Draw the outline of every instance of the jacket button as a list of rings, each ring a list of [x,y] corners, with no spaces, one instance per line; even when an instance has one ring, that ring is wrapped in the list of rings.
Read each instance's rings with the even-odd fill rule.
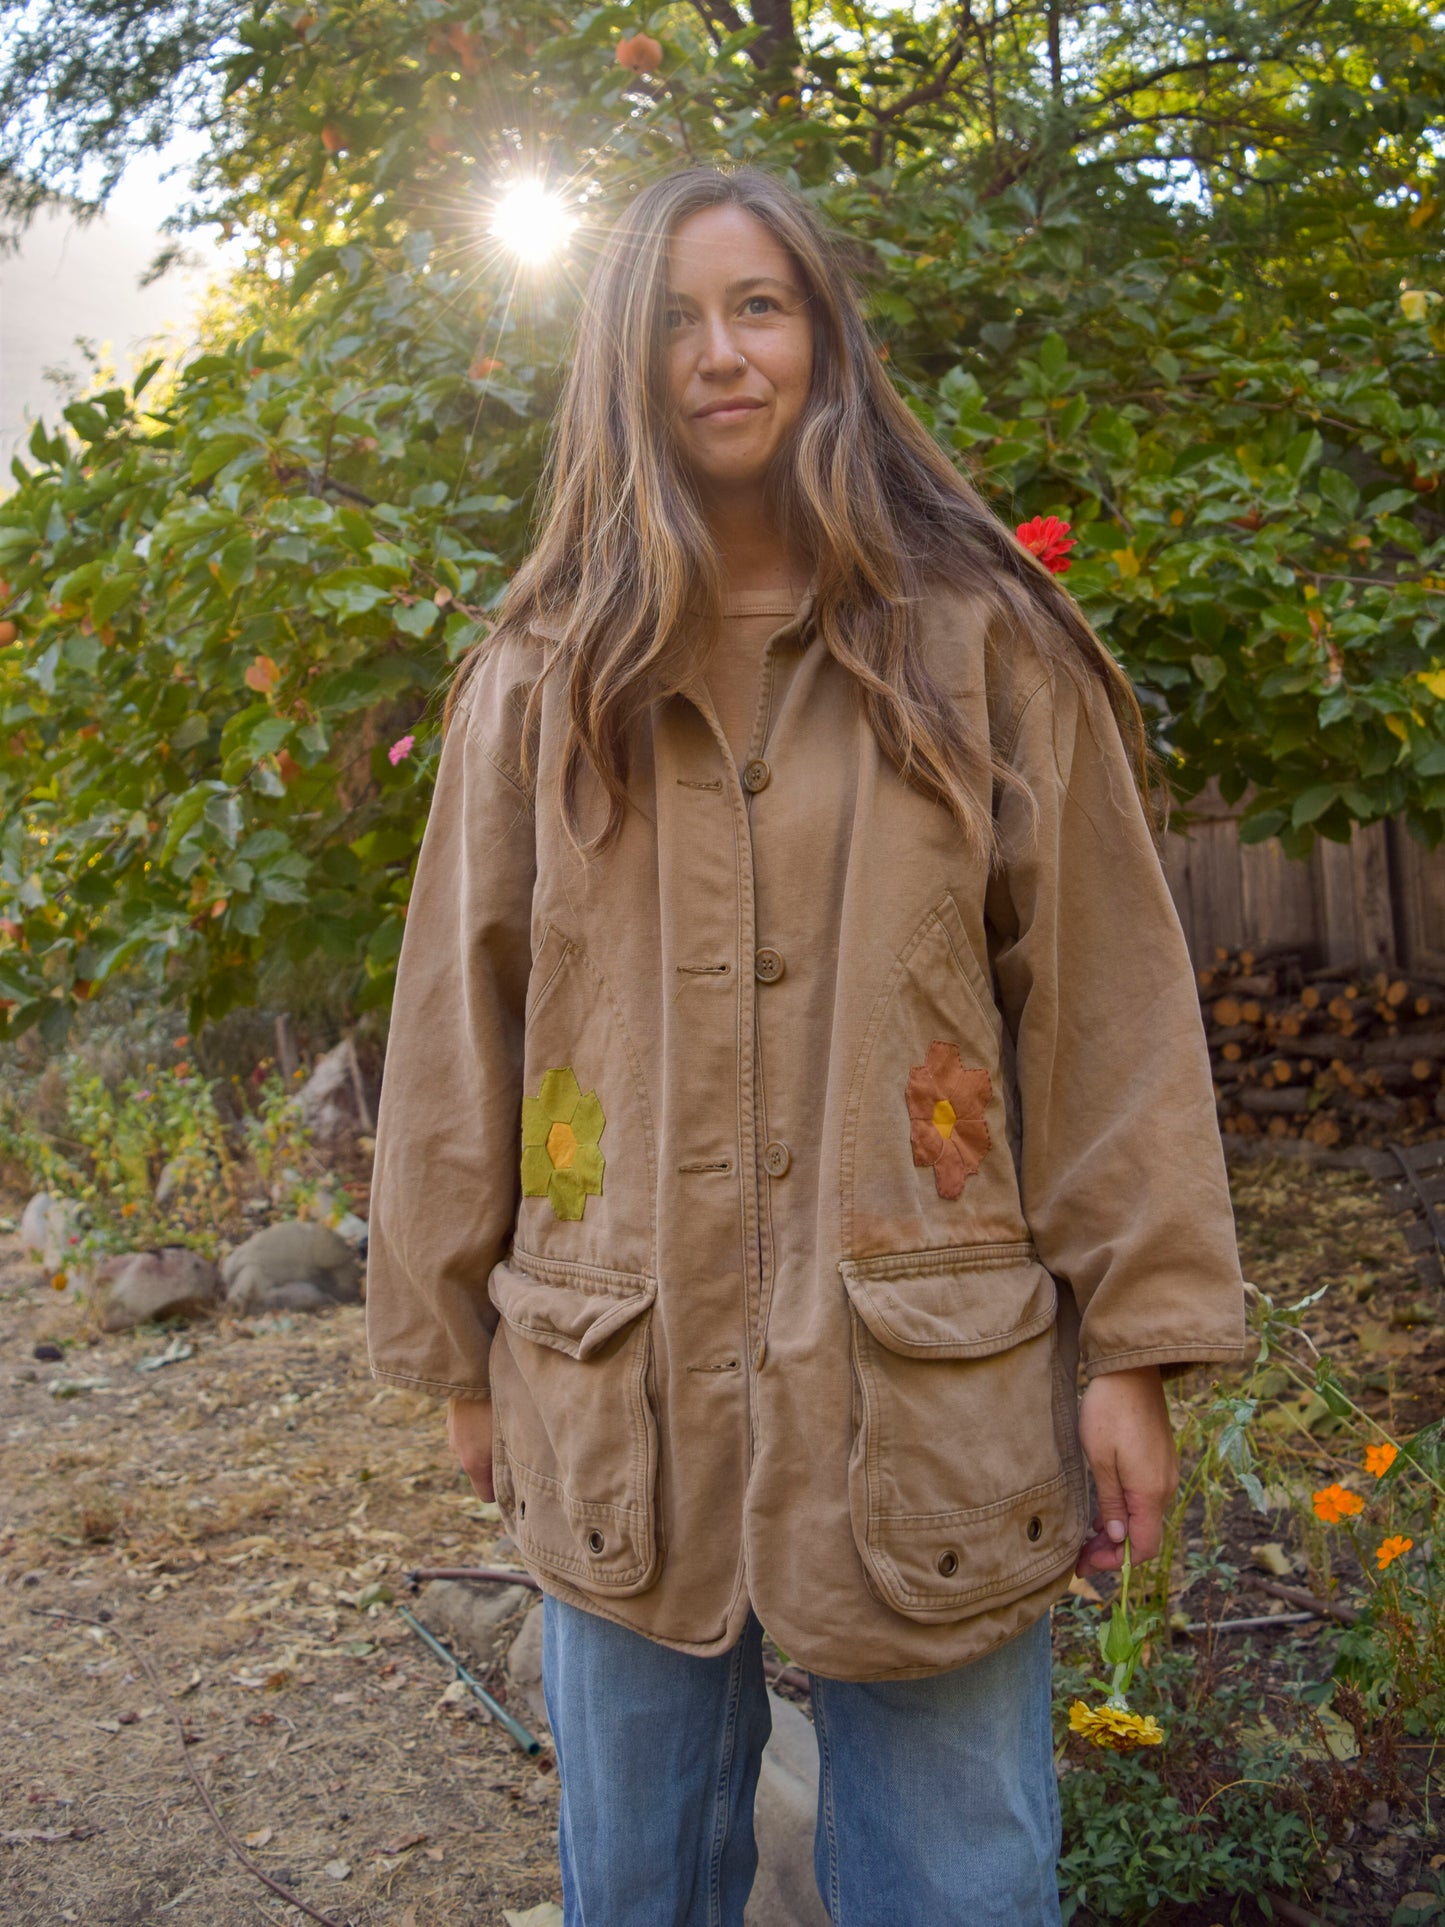
[[[764,1155],[764,1164],[767,1171],[772,1177],[779,1177],[786,1173],[790,1164],[790,1153],[788,1147],[783,1142],[775,1140],[766,1145]]]
[[[959,1562],[956,1552],[952,1550],[945,1550],[939,1554],[936,1563],[937,1569],[944,1578],[951,1578],[957,1573]]]
[[[761,791],[770,780],[770,769],[768,763],[760,758],[753,758],[746,763],[742,772],[742,779],[745,787],[751,792]]]
[[[755,976],[763,982],[776,982],[784,973],[784,959],[777,949],[770,947],[762,947],[755,952]]]

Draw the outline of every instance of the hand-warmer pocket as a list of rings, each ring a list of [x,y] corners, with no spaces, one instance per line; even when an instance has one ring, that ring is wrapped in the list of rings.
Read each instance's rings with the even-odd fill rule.
[[[502,1317],[490,1350],[497,1494],[510,1534],[528,1563],[585,1590],[616,1597],[640,1592],[655,1580],[660,1560],[654,1508],[659,1443],[650,1386],[652,1309],[657,1289],[654,1278],[540,1259],[515,1249],[490,1274],[489,1293]]]
[[[842,1261],[840,1268],[851,1306],[856,1421],[848,1481],[853,1530],[871,1587],[887,1605],[926,1622],[958,1618],[1026,1594],[1072,1564],[1084,1534],[1085,1492],[1073,1387],[1066,1383],[1058,1352],[1056,1283],[1028,1243],[943,1248]]]

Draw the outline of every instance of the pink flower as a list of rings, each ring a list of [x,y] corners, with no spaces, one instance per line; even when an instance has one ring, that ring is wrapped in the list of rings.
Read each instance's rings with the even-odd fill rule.
[[[392,765],[396,766],[412,750],[415,740],[414,735],[408,733],[396,741],[388,751],[388,758]]]
[[[1019,525],[1016,530],[1017,539],[1038,558],[1052,574],[1065,573],[1071,566],[1067,552],[1074,544],[1075,538],[1070,534],[1071,525],[1055,516],[1035,518]]]

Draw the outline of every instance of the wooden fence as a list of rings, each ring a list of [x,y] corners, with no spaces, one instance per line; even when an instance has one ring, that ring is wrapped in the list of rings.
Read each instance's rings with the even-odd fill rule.
[[[1308,861],[1286,859],[1277,840],[1242,845],[1237,836],[1238,807],[1224,803],[1213,784],[1189,805],[1188,829],[1166,835],[1163,852],[1165,871],[1196,965],[1213,961],[1216,947],[1287,945],[1300,948],[1317,965],[1410,968],[1445,976],[1445,845],[1427,852],[1395,818],[1357,828],[1349,845],[1318,838]]]

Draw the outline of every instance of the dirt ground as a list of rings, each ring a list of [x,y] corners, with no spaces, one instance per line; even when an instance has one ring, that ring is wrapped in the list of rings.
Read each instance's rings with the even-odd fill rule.
[[[5,1470],[0,1528],[0,1750],[0,1914],[9,1927],[68,1921],[91,1927],[230,1927],[303,1918],[266,1890],[229,1854],[184,1771],[178,1734],[142,1668],[110,1633],[43,1614],[109,1615],[149,1657],[183,1719],[189,1753],[221,1811],[258,1863],[322,1912],[356,1927],[485,1927],[560,1896],[555,1853],[557,1781],[548,1749],[532,1762],[473,1710],[442,1702],[448,1675],[387,1603],[366,1604],[368,1586],[407,1600],[407,1567],[508,1559],[496,1525],[448,1461],[439,1404],[376,1384],[367,1373],[362,1310],[194,1324],[178,1335],[192,1355],[148,1372],[136,1368],[172,1344],[168,1330],[99,1337],[0,1233],[0,1424]],[[1247,1277],[1281,1298],[1333,1285],[1312,1324],[1394,1425],[1409,1432],[1445,1405],[1445,1303],[1422,1291],[1395,1222],[1364,1178],[1265,1165],[1232,1172]],[[1395,1881],[1342,1853],[1332,1919],[1387,1920],[1430,1845],[1416,1826]],[[0,1214],[18,1218],[24,1197],[0,1193]],[[34,1358],[43,1343],[63,1348],[58,1362]]]

